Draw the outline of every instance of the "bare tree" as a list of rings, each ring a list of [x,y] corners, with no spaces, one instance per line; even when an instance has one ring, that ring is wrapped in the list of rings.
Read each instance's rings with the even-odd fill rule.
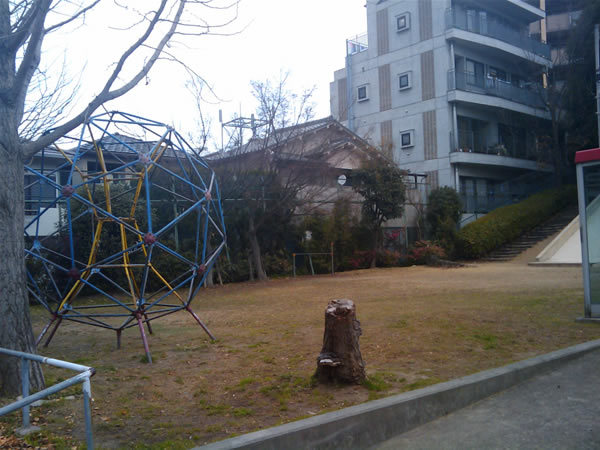
[[[224,190],[225,208],[231,217],[238,217],[245,222],[243,245],[247,245],[250,265],[250,277],[255,272],[258,279],[267,280],[267,273],[263,264],[263,243],[275,231],[268,228],[275,223],[287,223],[300,211],[305,214],[315,210],[333,206],[333,199],[337,197],[336,180],[340,172],[339,167],[352,166],[345,158],[356,157],[354,165],[358,166],[365,156],[363,151],[356,151],[361,145],[368,146],[362,139],[345,129],[332,118],[313,120],[312,89],[296,94],[287,89],[288,77],[284,73],[277,82],[252,82],[252,90],[258,104],[255,118],[246,120],[252,134],[250,138],[242,138],[241,128],[245,119],[237,118],[240,127],[230,134],[235,145],[229,146],[213,160],[212,164],[221,175],[221,179],[232,180],[221,184]]]
[[[23,165],[35,154],[81,124],[102,105],[127,93],[145,77],[160,58],[175,59],[163,50],[175,36],[198,36],[217,32],[233,20],[237,12],[237,2],[222,3],[218,0],[159,0],[143,3],[147,11],[138,11],[139,19],[135,25],[142,29],[141,33],[119,57],[99,92],[85,107],[68,118],[62,119],[65,106],[69,103],[69,95],[59,100],[49,92],[41,92],[42,105],[36,103],[35,89],[41,87],[35,77],[44,77],[42,46],[48,35],[82,21],[86,14],[98,5],[99,0],[77,1],[55,0],[0,0],[0,159],[3,171],[0,181],[0,315],[0,346],[30,352],[35,351],[25,284],[23,228],[24,218],[24,184]],[[20,386],[20,374],[14,361],[0,358],[1,393],[9,395],[18,394]],[[202,19],[203,11],[232,8],[223,23],[212,25]],[[48,118],[47,114],[40,115],[40,107],[50,112],[52,120],[62,120],[51,132],[41,133],[39,119]],[[32,384],[35,389],[44,385],[41,371],[38,367],[33,373]],[[41,122],[44,127],[50,124]]]

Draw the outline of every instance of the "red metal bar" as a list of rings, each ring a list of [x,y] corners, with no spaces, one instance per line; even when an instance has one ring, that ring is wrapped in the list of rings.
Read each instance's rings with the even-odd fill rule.
[[[211,340],[216,341],[216,338],[203,323],[200,319],[193,311],[188,305],[185,309],[190,313],[197,322],[208,335],[209,336]]]
[[[56,319],[57,318],[55,314],[54,313],[52,317],[50,320],[43,329],[36,340],[36,344],[35,342],[36,347],[37,347],[48,330],[49,328]]]
[[[150,322],[146,313],[145,312],[143,313],[144,319],[144,320],[148,329],[149,334],[153,334],[152,328]]]
[[[148,361],[148,363],[152,364],[152,360],[147,340],[144,330],[142,316],[140,312],[136,312],[135,315],[137,320],[141,335],[144,347]]]
[[[58,319],[55,324],[49,336],[44,344],[45,349],[48,346],[57,330],[61,323],[63,319],[62,316],[57,316]]]

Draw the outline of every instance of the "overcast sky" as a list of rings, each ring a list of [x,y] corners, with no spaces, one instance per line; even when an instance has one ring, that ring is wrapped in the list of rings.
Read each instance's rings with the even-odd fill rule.
[[[220,143],[220,128],[218,124],[218,110],[222,108],[224,120],[228,120],[241,109],[243,116],[248,116],[256,109],[250,94],[250,80],[277,80],[282,72],[289,72],[290,88],[299,91],[315,86],[316,116],[321,117],[329,115],[329,87],[334,70],[344,67],[345,39],[366,32],[366,19],[365,0],[241,0],[237,21],[227,30],[241,32],[231,36],[209,36],[185,41],[185,45],[177,45],[174,50],[210,84],[222,101],[215,104],[206,104],[205,113],[213,119],[213,132],[216,143]],[[104,2],[86,18],[86,24],[69,33],[66,46],[62,37],[48,40],[47,49],[49,59],[59,66],[66,60],[71,71],[82,73],[79,96],[81,103],[89,101],[89,96],[98,91],[110,68],[124,47],[135,39],[136,33],[113,29],[128,23],[122,14],[110,9],[110,2]],[[148,79],[124,97],[109,104],[108,109],[119,109],[169,123],[185,134],[193,127],[195,110],[193,100],[185,86],[187,75],[177,63],[161,62],[153,70]],[[68,49],[60,53],[63,46]]]

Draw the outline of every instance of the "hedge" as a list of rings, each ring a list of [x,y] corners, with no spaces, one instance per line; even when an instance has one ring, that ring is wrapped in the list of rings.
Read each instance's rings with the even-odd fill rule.
[[[568,205],[577,202],[576,190],[575,186],[565,186],[560,188],[550,189],[534,195],[519,203],[502,207],[467,225],[458,232],[457,241],[457,248],[459,256],[466,259],[474,259],[484,256],[502,245],[511,241],[545,221]]]

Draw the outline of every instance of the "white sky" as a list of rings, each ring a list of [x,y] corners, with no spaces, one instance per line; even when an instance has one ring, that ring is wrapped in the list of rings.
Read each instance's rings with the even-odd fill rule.
[[[250,80],[278,80],[281,72],[290,71],[289,87],[296,92],[315,86],[316,117],[329,116],[329,84],[333,79],[333,72],[344,65],[345,39],[366,32],[366,19],[365,0],[241,0],[238,19],[228,30],[242,30],[239,34],[231,36],[207,36],[185,40],[186,48],[176,44],[172,49],[211,84],[222,101],[218,104],[206,105],[205,112],[213,122],[213,139],[220,144],[220,127],[218,123],[218,110],[222,109],[225,122],[242,109],[242,116],[250,116],[255,108],[250,92]],[[139,33],[110,29],[130,22],[119,11],[111,10],[111,2],[104,1],[88,16],[84,25],[69,33],[66,44],[63,37],[50,38],[45,45],[46,53],[57,67],[66,59],[70,71],[78,73],[83,69],[79,95],[81,104],[85,104],[93,93],[98,91],[110,68],[121,52]],[[183,134],[193,130],[195,109],[194,102],[185,86],[187,75],[179,64],[168,62],[159,62],[150,74],[147,84],[143,82],[124,97],[108,105],[108,109],[118,109],[172,124]],[[133,6],[145,4],[138,0],[126,3]]]

